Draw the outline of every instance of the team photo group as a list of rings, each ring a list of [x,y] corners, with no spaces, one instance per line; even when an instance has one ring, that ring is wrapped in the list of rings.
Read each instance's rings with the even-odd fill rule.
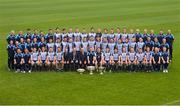
[[[120,29],[119,27],[115,28],[107,29],[108,28],[100,29],[101,28],[95,29],[92,27],[88,33],[84,27],[80,33],[78,28],[73,29],[71,28],[67,29],[63,28],[49,29],[47,33],[36,29],[32,31],[31,29],[27,29],[25,33],[22,31],[16,32],[12,30],[7,37],[7,41],[8,45],[7,47],[8,57],[8,69],[16,72],[29,73],[37,71],[72,71],[87,72],[91,74],[95,72],[101,74],[108,72],[161,72],[168,73],[168,64],[172,61],[173,53],[173,45],[174,37],[170,30],[164,31],[160,30],[156,35],[153,29],[149,30],[145,29],[142,32],[138,29],[135,30],[131,29],[127,30],[126,28]]]

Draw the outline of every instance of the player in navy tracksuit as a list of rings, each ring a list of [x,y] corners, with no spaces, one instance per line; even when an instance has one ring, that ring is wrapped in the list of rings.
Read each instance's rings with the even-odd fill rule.
[[[22,67],[23,61],[22,63],[23,55],[24,54],[22,54],[20,49],[18,47],[17,52],[14,56],[14,64],[16,71],[17,72],[18,72],[22,71]]]
[[[69,54],[70,54],[68,51],[68,46],[67,48],[65,45],[63,54],[64,58],[64,70],[67,71],[70,67],[70,62],[69,59],[70,61],[69,57],[70,58]]]
[[[152,54],[152,58],[154,71],[160,71],[161,55],[160,51],[159,53],[159,48],[155,47],[154,53]]]
[[[160,44],[162,43],[162,40],[164,37],[163,31],[160,31],[159,35],[157,35],[157,38]]]
[[[164,73],[168,73],[168,69],[169,59],[169,53],[166,49],[166,47],[163,47],[163,50],[161,56],[163,67],[163,71]]]
[[[81,50],[79,54],[79,60],[80,68],[86,68],[88,62],[87,61],[87,52],[84,51],[84,48],[81,48]]]
[[[14,49],[15,46],[13,44],[13,40],[11,40],[9,45],[7,46],[8,56],[8,69],[10,70],[14,69],[14,52],[15,54]]]
[[[12,39],[14,45],[15,42],[15,38],[16,36],[15,35],[15,31],[11,31],[6,40],[7,40],[8,45]]]
[[[27,47],[24,51],[23,56],[23,72],[25,73],[26,72],[30,72],[31,70],[31,63],[30,58],[31,60],[31,55],[28,50]]]
[[[90,50],[87,55],[88,62],[88,66],[95,66],[95,60],[96,54],[93,50],[93,47],[90,47]]]
[[[171,30],[168,30],[168,32],[166,36],[165,35],[166,40],[169,45],[170,59],[171,62],[173,55],[173,47],[174,37],[172,33],[171,34]]]

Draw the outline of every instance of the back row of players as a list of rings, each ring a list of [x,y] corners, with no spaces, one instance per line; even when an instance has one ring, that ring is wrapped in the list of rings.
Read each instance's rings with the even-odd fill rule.
[[[102,33],[100,27],[96,33],[92,27],[90,33],[86,33],[84,28],[81,33],[77,27],[74,33],[71,27],[67,33],[65,28],[61,32],[59,28],[54,30],[49,28],[49,32],[45,35],[41,30],[40,33],[36,29],[32,34],[30,28],[25,35],[21,30],[16,36],[14,31],[11,31],[7,38],[8,46],[7,48],[8,52],[8,65],[9,69],[15,69],[18,71],[26,72],[27,71],[31,72],[32,69],[36,70],[53,69],[55,65],[58,70],[66,69],[64,70],[70,70],[80,68],[84,68],[88,65],[90,66],[95,65],[96,67],[101,66],[106,66],[106,69],[110,71],[113,70],[127,70],[132,71],[143,70],[150,71],[154,70],[159,71],[162,65],[163,72],[168,72],[167,70],[168,64],[172,59],[173,45],[174,37],[171,33],[171,30],[168,30],[166,35],[161,31],[156,35],[152,29],[149,34],[145,28],[143,34],[141,34],[139,29],[136,29],[135,34],[132,28],[128,34],[126,28],[123,29],[122,34],[118,27],[115,34],[113,27],[111,28],[109,33],[107,28]]]

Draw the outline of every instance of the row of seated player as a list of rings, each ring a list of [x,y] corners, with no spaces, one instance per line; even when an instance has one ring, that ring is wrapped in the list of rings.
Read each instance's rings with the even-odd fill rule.
[[[97,48],[97,49],[96,53],[91,47],[89,52],[84,52],[84,48],[81,48],[80,52],[77,52],[75,47],[72,52],[68,53],[67,50],[64,53],[61,48],[59,46],[57,52],[54,52],[52,48],[47,52],[46,51],[44,47],[43,47],[41,52],[39,52],[34,48],[32,53],[29,52],[26,48],[23,54],[20,49],[17,49],[17,53],[14,55],[14,59],[9,61],[10,62],[9,64],[11,68],[16,70],[16,72],[20,72],[20,71],[24,73],[27,72],[35,71],[48,70],[76,70],[80,68],[84,69],[88,66],[94,66],[98,70],[99,67],[105,67],[106,70],[102,71],[102,70],[98,73],[103,74],[104,71],[114,72],[123,71],[131,71],[135,72],[140,71],[145,71],[149,72],[154,71],[159,71],[163,70],[163,72],[168,72],[169,56],[169,52],[168,52],[166,47],[163,47],[163,51],[159,53],[159,48],[155,47],[154,51],[150,51],[150,49],[148,46],[144,52],[142,49],[138,49],[138,52],[135,52],[134,48],[130,48],[130,52],[126,52],[126,48],[123,47],[122,51],[123,52],[119,54],[117,48],[114,49],[114,54],[110,53],[110,49],[111,48],[107,47],[105,52],[102,52],[100,48]]]

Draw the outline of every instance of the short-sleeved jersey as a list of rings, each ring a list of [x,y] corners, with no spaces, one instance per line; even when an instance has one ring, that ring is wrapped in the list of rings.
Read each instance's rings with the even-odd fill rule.
[[[31,58],[33,61],[37,61],[38,59],[39,53],[38,52],[34,52],[31,54]]]
[[[27,63],[28,63],[31,57],[31,54],[29,53],[24,53],[23,56],[24,62]]]
[[[136,53],[134,52],[129,52],[128,55],[130,61],[134,61],[136,58]]]
[[[16,53],[14,56],[14,58],[18,64],[20,63],[22,58],[23,58],[23,54],[21,53]]]
[[[105,61],[109,61],[111,56],[111,53],[110,52],[106,52],[105,51],[104,56]]]
[[[136,54],[137,58],[138,61],[141,62],[144,60],[145,55],[142,51],[142,53],[138,53]]]
[[[162,52],[162,54],[161,55],[165,62],[166,61],[167,61],[169,57],[169,53],[167,52]]]
[[[128,54],[124,52],[120,54],[121,56],[121,61],[126,61],[127,55]]]
[[[53,61],[55,58],[55,53],[53,52],[48,52],[48,57],[49,61]]]
[[[61,61],[63,57],[63,52],[56,52],[56,59],[59,61]]]
[[[40,60],[45,61],[47,57],[47,52],[40,52],[39,54]]]

